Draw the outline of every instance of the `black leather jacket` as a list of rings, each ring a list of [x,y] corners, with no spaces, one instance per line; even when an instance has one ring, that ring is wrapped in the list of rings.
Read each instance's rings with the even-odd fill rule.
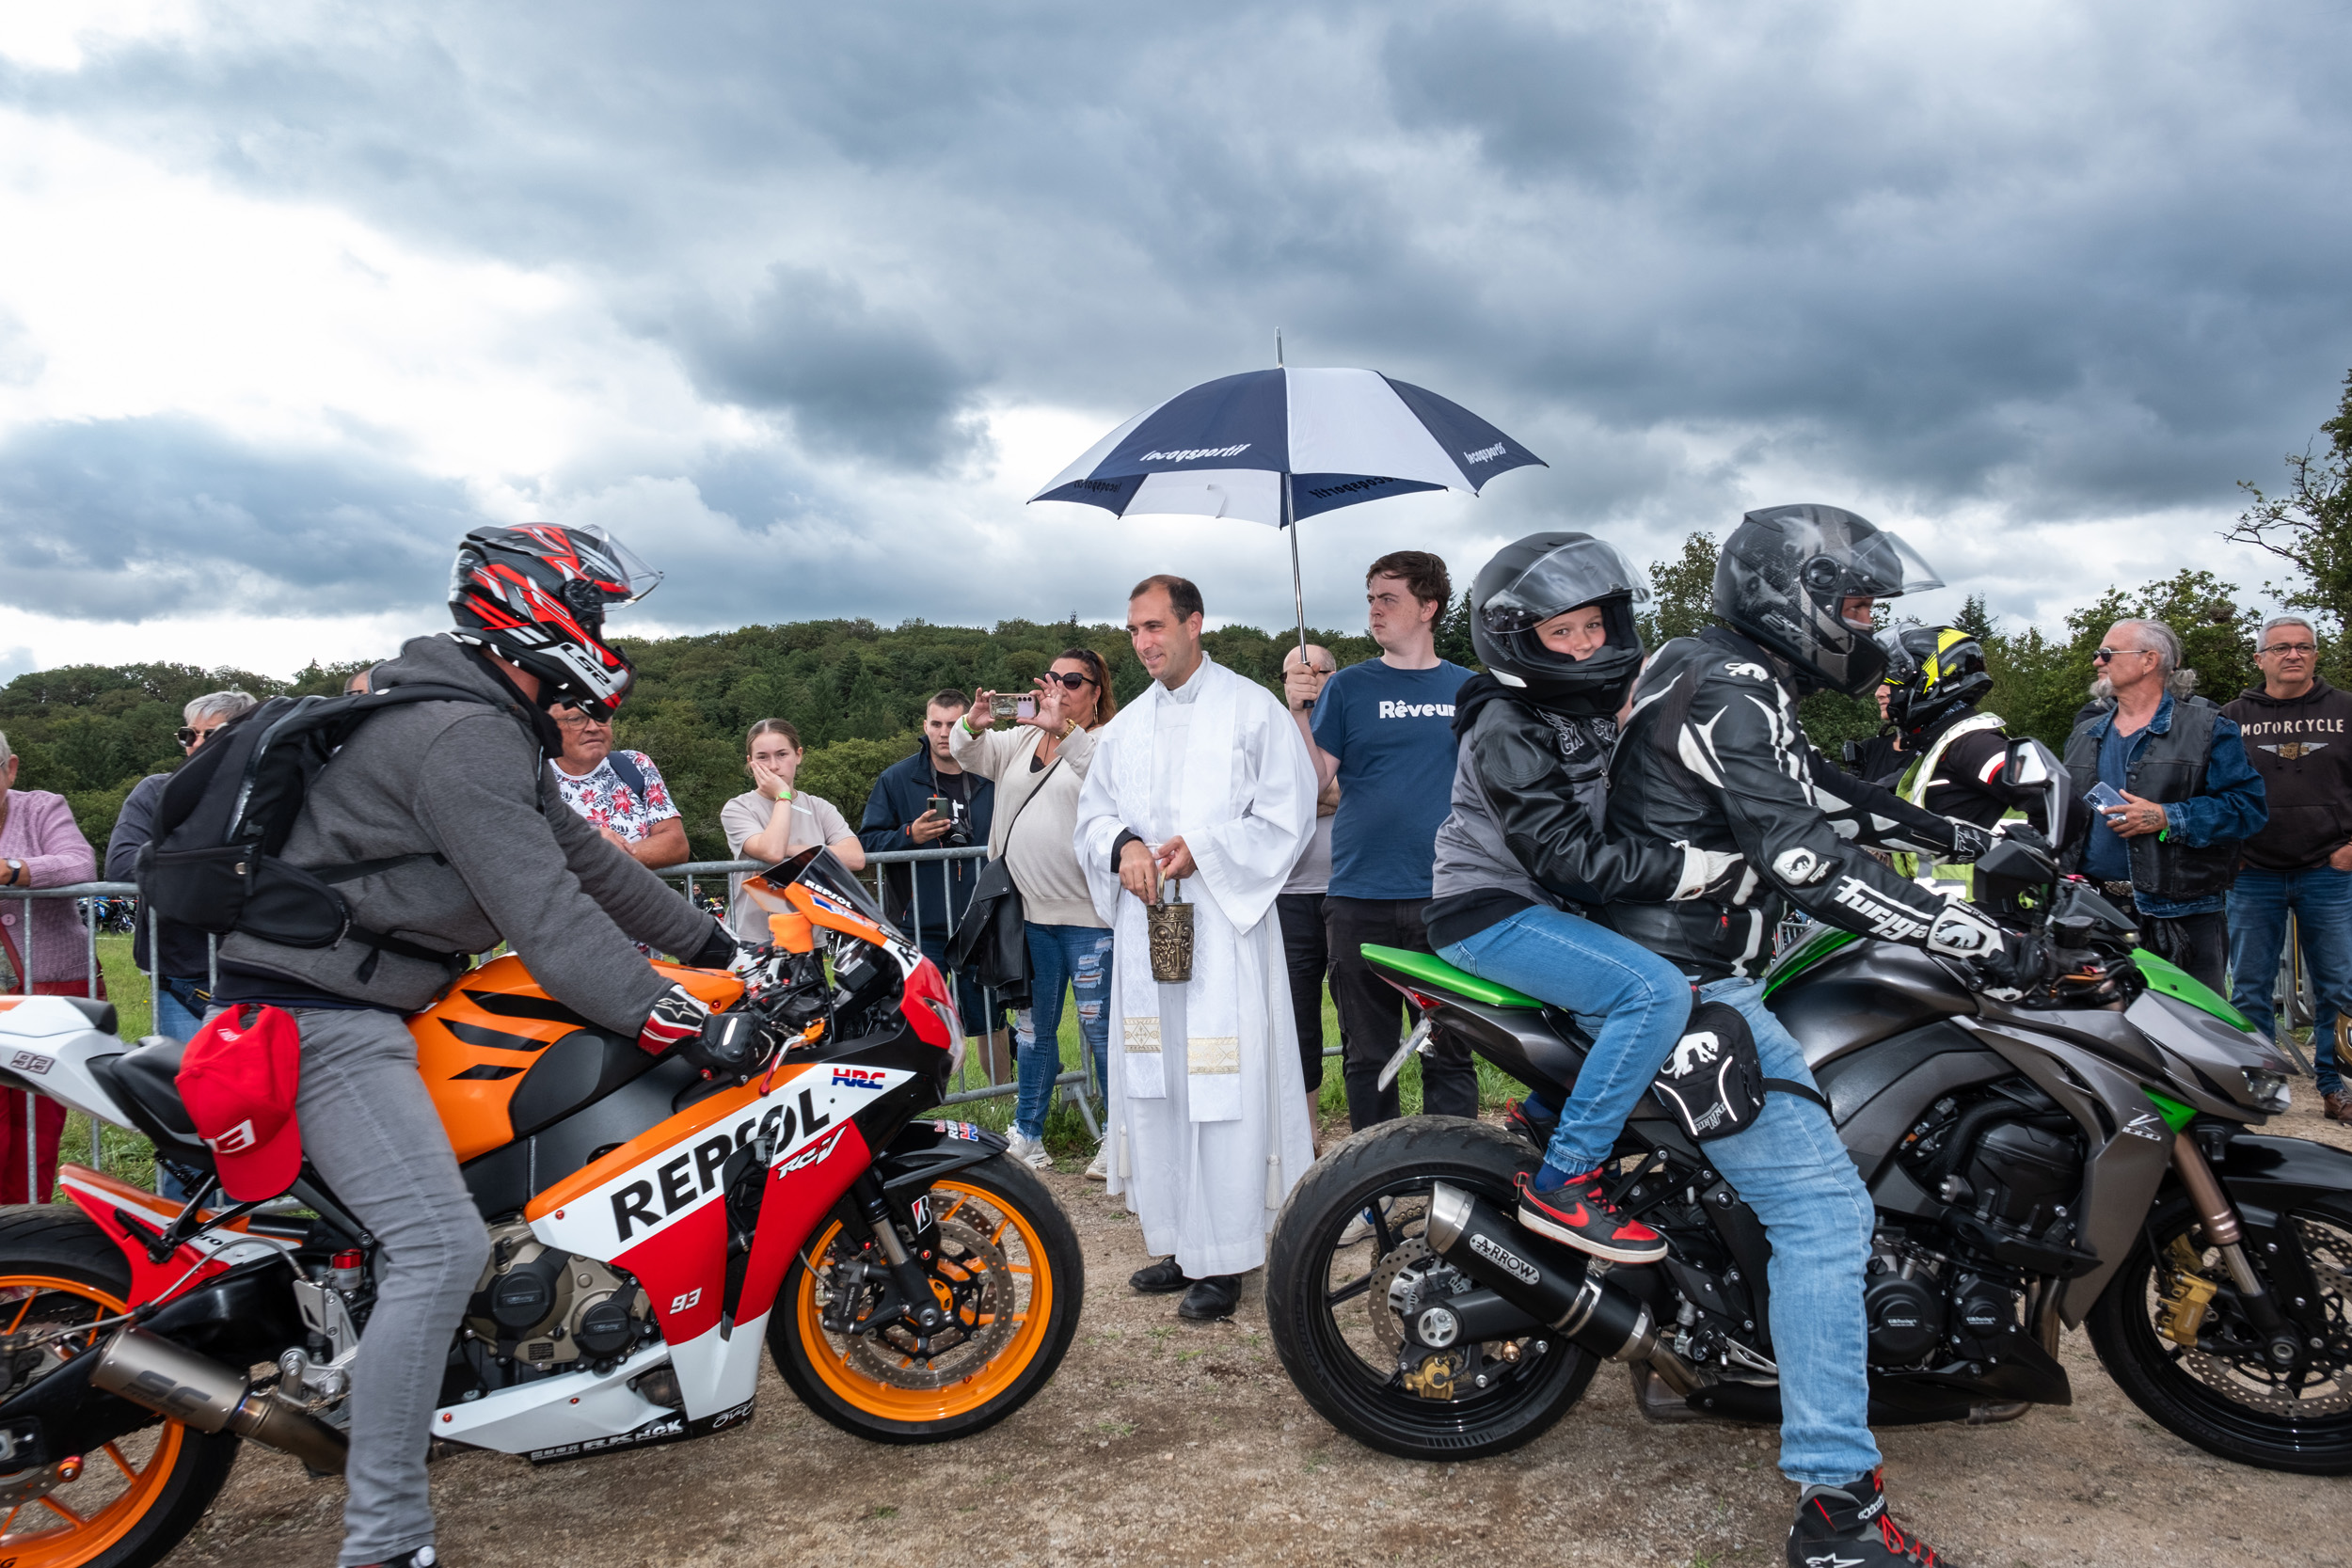
[[[1977,940],[1947,930],[1953,914],[1942,897],[1899,875],[1865,851],[1865,847],[1925,853],[1947,862],[1973,859],[1988,841],[1980,831],[1915,808],[1892,792],[1843,773],[1814,750],[1801,729],[1786,666],[1747,639],[1721,626],[1662,647],[1636,688],[1635,704],[1611,765],[1610,836],[1688,842],[1701,848],[1740,852],[1753,872],[1730,895],[1670,904],[1613,903],[1605,912],[1612,927],[1701,981],[1757,974],[1771,959],[1775,928],[1788,902],[1832,926],[1938,951],[1967,952],[1980,945],[1990,924],[1967,911]]]

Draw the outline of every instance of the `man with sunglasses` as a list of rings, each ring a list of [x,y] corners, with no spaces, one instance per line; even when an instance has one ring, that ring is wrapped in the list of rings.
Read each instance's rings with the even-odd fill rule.
[[[2352,1030],[2352,694],[2334,688],[2317,673],[2317,643],[2311,622],[2298,615],[2281,613],[2263,623],[2257,647],[2263,682],[2222,707],[2222,714],[2239,724],[2250,763],[2263,779],[2268,824],[2248,838],[2227,908],[2233,1002],[2265,1035],[2276,1032],[2272,995],[2290,911],[2294,913],[2313,994],[2312,1061],[2327,1119],[2352,1122],[2352,1099],[2342,1084],[2338,1047]]]
[[[2224,989],[2229,942],[2225,907],[2242,844],[2263,829],[2266,819],[2264,783],[2249,760],[2237,723],[2206,699],[2174,695],[2170,689],[2181,657],[2179,638],[2160,621],[2126,618],[2110,626],[2094,657],[2100,672],[2093,692],[2115,706],[2082,719],[2071,735],[2063,755],[2077,794],[2088,799],[2104,783],[2106,804],[2092,813],[2087,833],[2068,846],[2067,868],[2089,877],[2112,902],[2138,913],[2143,944],[2218,992]]]

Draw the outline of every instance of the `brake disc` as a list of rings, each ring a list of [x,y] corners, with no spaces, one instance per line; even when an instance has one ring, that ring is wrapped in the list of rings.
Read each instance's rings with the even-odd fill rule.
[[[1391,1302],[1391,1290],[1406,1269],[1422,1267],[1436,1259],[1436,1254],[1420,1235],[1406,1238],[1394,1250],[1381,1258],[1373,1270],[1365,1297],[1375,1335],[1387,1352],[1394,1354],[1400,1351],[1405,1340],[1401,1323]]]
[[[2339,1415],[2352,1409],[2352,1331],[2346,1323],[2347,1297],[2352,1295],[2352,1238],[2335,1227],[2295,1217],[2295,1225],[2330,1321],[2325,1346],[2314,1350],[2305,1368],[2310,1380],[2299,1394],[2284,1387],[2284,1375],[2255,1355],[2221,1357],[2202,1349],[2184,1353],[2181,1365],[2202,1383],[2233,1402],[2266,1414],[2301,1419]]]
[[[941,1305],[950,1315],[950,1326],[919,1342],[903,1323],[850,1339],[845,1357],[851,1369],[889,1386],[914,1390],[934,1390],[970,1376],[995,1355],[1014,1333],[1015,1283],[1002,1248],[957,1218],[939,1225],[940,1245],[929,1274]],[[937,1341],[950,1334],[961,1334],[951,1344],[941,1346]],[[942,1271],[951,1266],[961,1278]]]

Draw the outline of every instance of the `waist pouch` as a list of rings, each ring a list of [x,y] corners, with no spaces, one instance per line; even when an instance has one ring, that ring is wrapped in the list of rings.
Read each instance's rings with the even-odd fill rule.
[[[1826,1101],[1814,1086],[1793,1080],[1765,1077],[1755,1037],[1742,1013],[1721,1002],[1702,1002],[1692,1009],[1687,1028],[1652,1085],[1654,1094],[1694,1141],[1705,1142],[1736,1134],[1748,1129],[1761,1113],[1767,1091],[1792,1094],[1830,1110]]]

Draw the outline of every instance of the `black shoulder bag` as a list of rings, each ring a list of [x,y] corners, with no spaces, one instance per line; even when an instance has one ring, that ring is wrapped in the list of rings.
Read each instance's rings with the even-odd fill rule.
[[[945,951],[950,966],[962,973],[976,985],[994,989],[1006,1005],[1027,1006],[1032,975],[1023,899],[1006,863],[1019,817],[1039,796],[1062,761],[1058,754],[1016,812],[1006,834],[1006,853],[990,860],[977,878],[968,905]]]

